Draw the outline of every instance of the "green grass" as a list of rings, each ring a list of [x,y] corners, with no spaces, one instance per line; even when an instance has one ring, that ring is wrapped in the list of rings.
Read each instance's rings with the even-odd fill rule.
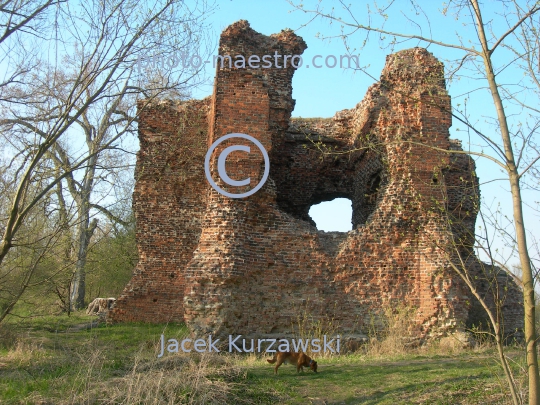
[[[62,398],[78,386],[93,361],[92,356],[97,357],[94,362],[98,362],[102,379],[126,374],[132,369],[133,361],[136,355],[145,358],[155,357],[159,336],[165,332],[167,336],[181,338],[187,334],[187,328],[182,324],[155,325],[131,323],[108,326],[104,324],[86,329],[77,329],[77,326],[87,325],[96,319],[79,313],[69,317],[63,316],[40,317],[2,326],[11,331],[10,335],[16,334],[16,343],[11,342],[11,348],[0,344],[0,403],[17,403],[36,391],[45,398]]]
[[[367,361],[353,355],[346,362],[336,360],[320,361],[319,373],[315,374],[311,372],[297,375],[294,367],[281,366],[279,376],[271,376],[268,365],[250,367],[249,378],[276,391],[289,394],[288,404],[322,403],[337,404],[412,404],[416,403],[443,404],[475,404],[500,403],[505,396],[497,379],[485,365],[486,360],[485,353],[482,357],[430,359],[403,359],[396,362],[374,361]]]
[[[235,400],[230,403],[283,404],[469,404],[509,404],[506,386],[495,360],[495,352],[491,349],[480,351],[461,351],[450,356],[433,351],[418,352],[396,356],[371,357],[359,354],[343,355],[319,360],[319,373],[306,372],[297,374],[294,366],[282,365],[276,377],[264,356],[245,356],[222,353],[209,361],[204,377],[209,381],[208,389],[221,390]],[[169,389],[174,390],[178,382],[189,379],[203,361],[201,357],[166,354],[163,359],[157,360],[160,334],[180,340],[188,334],[184,324],[155,325],[139,324],[100,325],[90,329],[78,329],[73,326],[90,323],[94,318],[75,313],[72,317],[60,316],[32,319],[2,326],[0,345],[0,404],[106,403],[94,398],[98,392],[128,384],[134,379],[162,378],[164,386],[167,378],[176,378]],[[187,402],[204,396],[204,387],[195,395],[189,385],[179,387],[175,395]],[[136,378],[133,369],[134,362],[151,367],[148,372],[139,370]],[[521,352],[513,351],[513,358],[521,360]],[[168,364],[174,360],[180,361],[175,365]],[[69,397],[78,398],[70,402]],[[514,366],[519,370],[517,361]]]

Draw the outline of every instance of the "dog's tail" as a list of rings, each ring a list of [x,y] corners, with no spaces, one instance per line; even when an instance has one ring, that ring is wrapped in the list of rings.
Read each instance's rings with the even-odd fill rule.
[[[267,362],[271,364],[274,364],[275,363],[277,359],[277,355],[273,355],[275,356],[271,359],[267,359]]]

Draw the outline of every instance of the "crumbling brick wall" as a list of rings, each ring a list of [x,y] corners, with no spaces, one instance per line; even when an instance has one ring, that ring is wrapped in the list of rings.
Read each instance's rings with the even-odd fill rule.
[[[478,209],[478,180],[474,173],[474,162],[467,156],[447,153],[462,148],[448,137],[451,123],[450,98],[445,88],[443,65],[425,49],[415,48],[389,55],[380,81],[370,87],[364,100],[353,109],[340,111],[331,119],[291,119],[293,67],[261,69],[218,66],[213,96],[201,101],[140,103],[139,136],[142,144],[138,156],[134,199],[140,260],[132,280],[109,316],[111,321],[186,321],[194,334],[241,334],[248,336],[291,333],[301,310],[317,318],[331,317],[344,333],[363,334],[386,305],[404,304],[416,307],[416,336],[421,339],[450,332],[467,324],[472,306],[470,292],[448,263],[458,263],[460,254],[473,259],[471,234]],[[212,189],[204,177],[204,156],[211,143],[228,133],[246,133],[258,139],[270,155],[270,176],[263,188],[246,199],[230,199]],[[268,37],[253,31],[246,21],[238,21],[221,34],[219,54],[224,55],[301,55],[307,44],[289,29]],[[220,187],[234,193],[246,192],[261,179],[265,164],[261,153],[232,152],[225,163],[228,175],[234,179],[252,178],[250,186],[231,188],[217,178],[217,155],[233,141],[219,145],[211,161],[211,172]],[[318,231],[308,214],[311,205],[337,197],[351,198],[353,230],[347,233]]]
[[[182,320],[184,315],[183,302],[183,291],[185,287],[185,267],[190,261],[199,239],[206,200],[201,188],[205,181],[204,168],[200,163],[207,150],[207,132],[210,98],[200,101],[179,102],[157,101],[149,103],[145,100],[139,102],[139,137],[140,145],[135,173],[136,182],[133,197],[133,207],[136,218],[136,236],[139,255],[139,260],[133,276],[118,301],[120,305],[114,309],[114,319],[125,321],[167,322],[173,320]]]

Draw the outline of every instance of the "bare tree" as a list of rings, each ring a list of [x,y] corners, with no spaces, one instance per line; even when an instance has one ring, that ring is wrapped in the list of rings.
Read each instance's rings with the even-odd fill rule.
[[[347,47],[351,52],[355,33],[363,34],[364,38],[354,43],[361,49],[372,40],[379,40],[380,45],[392,49],[410,41],[428,46],[443,47],[448,53],[460,55],[449,64],[448,79],[453,80],[472,76],[475,81],[483,81],[475,90],[487,87],[496,112],[491,120],[498,138],[489,136],[458,108],[453,111],[454,118],[460,121],[486,145],[486,150],[471,153],[486,158],[499,165],[506,175],[512,199],[514,235],[522,273],[525,319],[525,336],[529,384],[529,404],[540,404],[540,384],[536,346],[534,284],[533,270],[527,243],[527,229],[524,220],[522,190],[524,179],[537,165],[540,155],[533,141],[538,132],[538,111],[535,107],[537,100],[532,87],[538,84],[540,72],[537,68],[538,60],[538,20],[540,5],[537,1],[502,1],[483,7],[475,0],[463,0],[441,4],[441,13],[449,18],[448,24],[457,21],[460,27],[456,29],[455,43],[431,36],[430,13],[439,11],[415,0],[407,4],[410,10],[396,9],[404,4],[391,0],[383,3],[375,2],[367,10],[365,22],[359,20],[360,13],[354,6],[341,0],[337,1],[338,7],[324,8],[325,2],[319,0],[313,8],[290,0],[291,4],[297,9],[312,16],[308,23],[319,18],[338,24],[342,31],[336,36],[343,39]],[[417,31],[412,33],[403,32],[401,27],[396,30],[386,27],[394,21],[393,16],[409,23]],[[501,84],[500,78],[509,68],[517,69],[512,82]],[[528,113],[516,117],[514,105],[521,105]],[[505,47],[513,52],[512,57],[508,57]],[[484,14],[489,14],[489,18],[484,21]],[[494,12],[494,4],[499,8]]]
[[[134,143],[126,138],[136,129],[137,117],[135,102],[139,96],[150,101],[153,97],[173,94],[187,96],[191,86],[197,85],[203,58],[207,52],[205,19],[210,9],[205,1],[156,0],[150,3],[131,0],[118,0],[104,3],[98,0],[63,4],[55,8],[61,1],[39,3],[31,0],[23,4],[35,11],[22,13],[13,6],[14,14],[26,17],[17,24],[11,21],[13,13],[2,13],[7,35],[1,46],[1,59],[10,61],[10,71],[0,90],[0,135],[5,146],[4,153],[14,156],[8,164],[13,169],[5,173],[12,192],[1,224],[0,267],[12,248],[19,245],[18,234],[32,213],[47,197],[57,211],[64,230],[69,223],[76,255],[71,297],[74,307],[82,308],[85,296],[85,266],[89,243],[98,222],[97,212],[121,223],[121,219],[92,197],[96,187],[109,183],[118,167],[106,165],[123,160],[122,167],[130,167]],[[53,35],[42,36],[32,26],[54,27]],[[32,43],[32,49],[18,53],[18,42]],[[107,201],[102,188],[98,199]],[[180,55],[200,56],[186,60]]]
[[[66,2],[66,0],[51,0],[43,1],[27,0],[23,1],[11,0],[5,0],[0,3],[0,10],[3,16],[0,26],[2,29],[0,36],[0,43],[2,43],[14,34],[20,33],[24,33],[35,36],[43,33],[41,22],[46,18],[45,13],[48,9]]]

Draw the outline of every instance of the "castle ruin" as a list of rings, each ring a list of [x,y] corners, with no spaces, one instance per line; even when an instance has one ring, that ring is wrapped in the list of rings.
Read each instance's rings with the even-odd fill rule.
[[[467,155],[448,153],[462,150],[459,142],[448,138],[452,120],[450,98],[446,90],[443,65],[427,50],[415,47],[388,56],[379,82],[373,84],[357,107],[336,113],[332,119],[290,119],[294,106],[291,81],[296,69],[291,65],[284,68],[217,67],[213,96],[200,100],[181,101],[157,100],[139,110],[139,148],[133,204],[136,217],[139,263],[128,286],[109,315],[109,321],[186,322],[195,335],[282,335],[291,333],[300,311],[306,311],[315,319],[331,318],[343,333],[362,335],[381,315],[382,309],[389,305],[407,305],[415,308],[415,335],[422,340],[454,332],[482,319],[482,310],[450,263],[460,265],[462,258],[470,274],[477,275],[479,292],[488,298],[494,280],[507,287],[504,308],[507,331],[521,329],[523,318],[520,290],[509,275],[499,269],[483,266],[473,255],[472,240],[479,201],[479,188],[473,160]],[[215,191],[205,178],[204,158],[212,142],[229,133],[247,133],[260,141],[270,156],[270,176],[260,191],[245,199],[231,199]],[[307,44],[289,29],[267,37],[254,31],[245,20],[230,25],[221,35],[219,55],[232,55],[301,55]],[[310,206],[342,196],[352,201],[352,230],[348,232],[319,232],[309,215]],[[262,176],[265,161],[260,153],[234,152],[227,157],[226,168],[229,177],[239,180],[250,176],[251,188]],[[217,152],[211,162],[212,178],[217,179]],[[218,182],[221,188],[232,190],[226,183]],[[223,143],[218,151],[231,144]]]

